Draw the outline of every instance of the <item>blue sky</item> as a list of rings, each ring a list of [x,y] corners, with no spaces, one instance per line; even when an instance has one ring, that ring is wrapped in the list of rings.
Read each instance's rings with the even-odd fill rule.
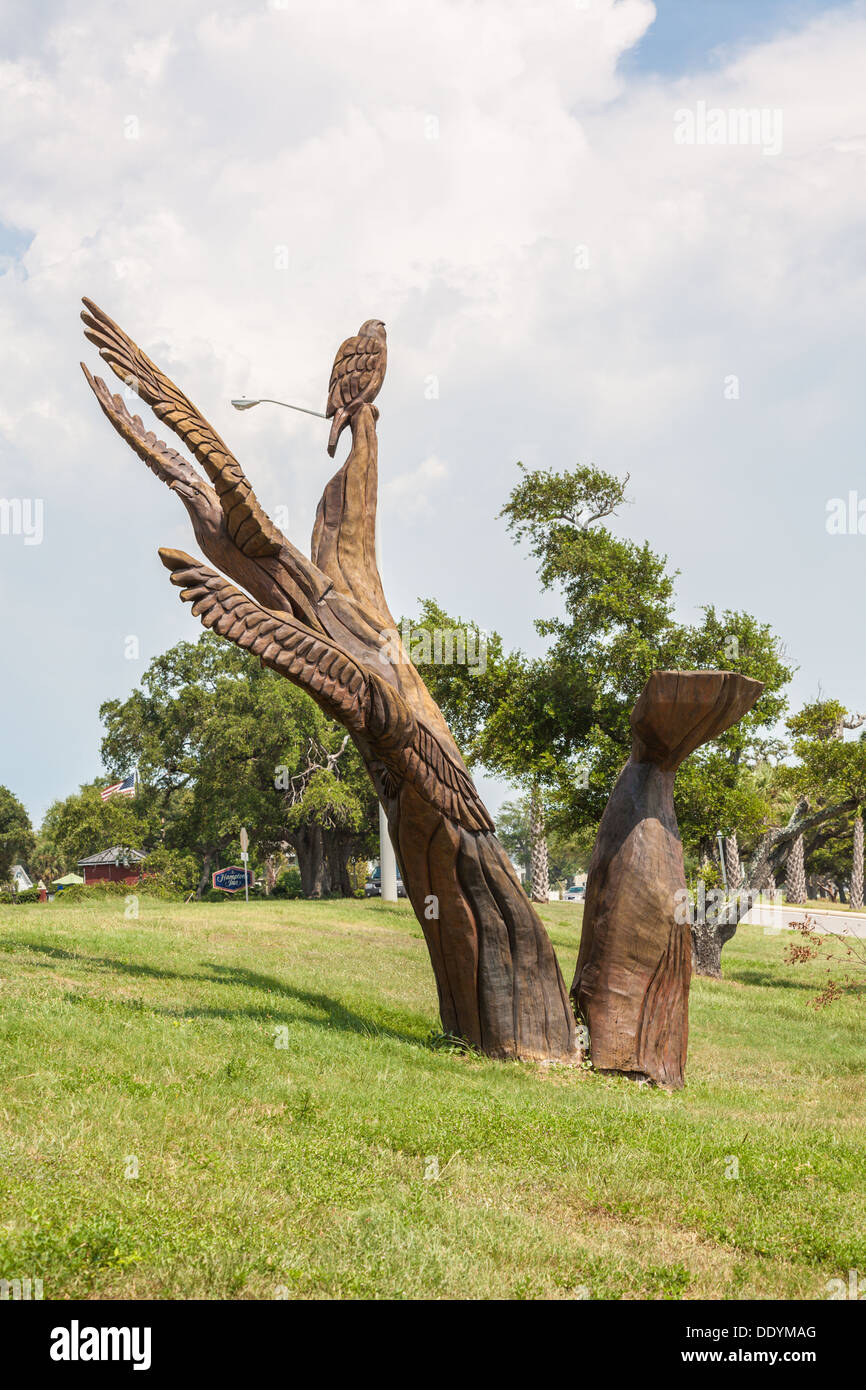
[[[45,505],[42,543],[0,534],[0,602],[7,617],[7,660],[0,688],[0,781],[22,797],[37,822],[49,803],[99,774],[100,703],[128,695],[153,657],[199,630],[164,578],[156,547],[195,548],[183,511],[110,431],[84,386],[77,362],[99,363],[79,332],[79,297],[93,297],[165,368],[236,451],[267,508],[287,508],[291,539],[305,548],[329,465],[319,421],[277,410],[235,414],[228,400],[243,393],[322,403],[335,347],[367,318],[382,317],[389,329],[389,374],[380,398],[380,481],[385,583],[394,613],[412,614],[420,596],[501,632],[507,645],[539,650],[533,620],[555,609],[496,515],[517,478],[516,463],[560,469],[587,462],[632,479],[620,531],[666,555],[678,578],[678,616],[694,622],[702,604],[750,611],[778,631],[798,668],[791,694],[795,704],[825,691],[853,708],[866,707],[866,663],[849,614],[863,589],[866,535],[829,535],[824,522],[831,499],[866,494],[862,411],[866,309],[866,99],[862,74],[866,5],[698,0],[608,1],[437,0],[424,10],[424,42],[406,0],[381,0],[374,10],[345,1],[180,6],[167,0],[132,9],[102,0],[12,6],[0,92],[0,495]],[[756,144],[693,145],[675,140],[677,113],[699,105],[781,111],[785,136],[778,153]],[[481,779],[493,810],[505,789]]]
[[[7,226],[0,222],[0,274],[4,274],[8,270],[12,269],[16,264],[20,267],[23,258],[33,239],[33,233],[15,227]]]
[[[718,65],[727,53],[770,39],[782,32],[796,30],[817,13],[841,8],[831,0],[655,0],[657,17],[638,44],[624,54],[620,65],[623,72],[659,73],[668,76],[677,76]]]

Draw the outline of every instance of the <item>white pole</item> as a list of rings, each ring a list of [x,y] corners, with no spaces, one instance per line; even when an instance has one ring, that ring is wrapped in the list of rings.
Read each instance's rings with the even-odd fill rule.
[[[248,905],[249,899],[248,868],[249,857],[248,848],[248,833],[245,827],[242,827],[240,833],[241,855],[245,878],[245,900]]]
[[[720,866],[725,894],[727,895],[728,891],[728,886],[725,855],[725,840],[720,830],[717,834],[717,840],[720,857]]]
[[[396,858],[389,832],[385,811],[380,802],[379,809],[380,854],[380,878],[381,900],[389,902],[398,902]],[[379,521],[377,508],[375,531],[375,559],[381,578],[381,557]]]

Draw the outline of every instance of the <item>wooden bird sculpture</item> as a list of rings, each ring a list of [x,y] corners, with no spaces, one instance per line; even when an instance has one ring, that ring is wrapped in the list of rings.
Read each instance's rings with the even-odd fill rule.
[[[342,431],[363,405],[372,403],[381,388],[384,379],[387,361],[387,352],[385,326],[381,320],[372,319],[364,322],[356,335],[346,339],[338,350],[331,373],[325,418],[333,418],[327,449],[329,455],[333,457]],[[378,410],[373,407],[374,419],[378,417]]]
[[[343,427],[350,426],[353,447],[322,493],[308,559],[267,517],[240,463],[195,405],[99,307],[87,299],[83,316],[85,334],[110,369],[150,407],[159,422],[173,431],[194,462],[159,438],[104,381],[83,370],[110,425],[186,507],[200,548],[215,569],[177,549],[160,550],[162,562],[203,625],[260,658],[263,664],[303,688],[328,716],[344,725],[364,762],[385,813],[404,883],[428,945],[439,994],[442,1029],[494,1057],[579,1061],[572,1009],[550,939],[526,896],[437,705],[413,662],[389,659],[384,637],[398,628],[383,593],[375,557],[378,455],[373,397],[381,386],[386,358],[383,324],[373,319],[341,347],[331,380],[332,450]]]

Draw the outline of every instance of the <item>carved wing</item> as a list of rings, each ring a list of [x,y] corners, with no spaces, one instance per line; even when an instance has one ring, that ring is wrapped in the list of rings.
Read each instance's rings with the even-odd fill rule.
[[[361,667],[345,652],[287,614],[270,611],[254,601],[223,577],[181,551],[161,547],[159,552],[162,562],[171,573],[171,582],[181,588],[181,600],[193,603],[192,611],[204,625],[259,656],[262,662],[305,689],[329,714],[357,733],[364,727],[364,713],[368,702],[367,679]]]
[[[181,484],[199,492],[208,487],[186,459],[146,429],[140,416],[130,414],[121,395],[111,393],[102,378],[94,378],[84,363],[81,363],[82,370],[103,412],[113,427],[158,478],[170,487]]]
[[[287,615],[265,609],[221,576],[179,550],[160,549],[160,558],[171,573],[171,582],[181,589],[181,600],[192,603],[192,611],[205,626],[259,656],[262,663],[305,689],[331,717],[339,719],[350,731],[370,738],[389,775],[386,781],[395,794],[402,780],[410,781],[423,798],[445,811],[452,820],[470,830],[493,830],[493,824],[469,777],[444,751],[432,732],[414,717],[402,697],[373,672],[366,673],[349,654]]]
[[[205,470],[217,493],[231,538],[245,555],[256,558],[278,554],[285,540],[261,507],[240,465],[214,430],[184,394],[96,304],[85,298],[87,309],[81,316],[85,326],[85,336],[99,349],[100,355],[120,379],[133,388],[161,420],[177,433]],[[151,467],[151,460],[139,447],[132,435],[141,436],[138,430],[124,436]]]
[[[331,418],[339,408],[350,405],[362,396],[370,402],[381,387],[384,378],[385,350],[382,343],[372,336],[359,337],[355,336],[344,341],[337,354],[330,378],[326,416]]]
[[[405,756],[406,771],[409,778],[425,798],[444,810],[453,821],[469,830],[478,831],[493,831],[495,826],[472,781],[462,769],[449,757],[433,734],[423,723],[416,721],[417,732]]]

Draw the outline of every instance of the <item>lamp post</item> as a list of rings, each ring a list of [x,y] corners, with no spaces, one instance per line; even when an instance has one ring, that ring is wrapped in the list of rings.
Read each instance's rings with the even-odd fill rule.
[[[380,886],[382,901],[394,902],[398,901],[396,858],[389,832],[385,812],[380,802],[379,809],[380,852]],[[271,403],[322,419],[329,418],[320,412],[270,398],[237,398],[230,401],[235,410],[244,411],[263,403]],[[381,574],[381,560],[379,523],[377,510],[375,533],[375,551],[377,568]]]
[[[262,403],[272,403],[323,419],[328,419],[323,413],[270,398],[258,398],[254,399],[238,398],[230,400],[232,405],[236,410],[242,411],[250,409]]]

